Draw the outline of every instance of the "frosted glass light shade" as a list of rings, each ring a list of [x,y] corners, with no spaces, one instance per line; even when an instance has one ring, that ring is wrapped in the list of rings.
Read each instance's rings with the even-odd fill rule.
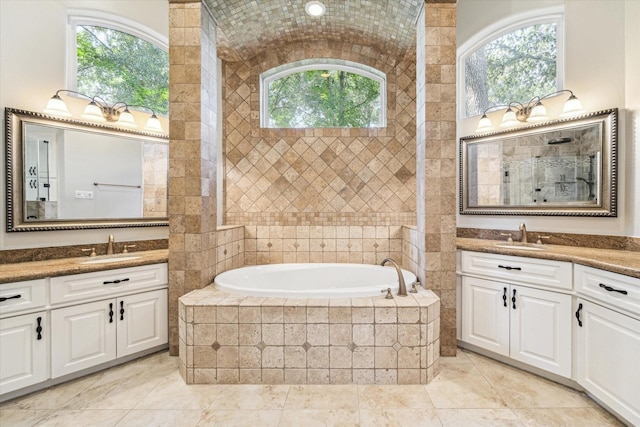
[[[129,128],[137,128],[138,126],[133,116],[128,109],[126,109],[122,112],[121,112],[118,120],[116,124],[119,126]]]
[[[528,118],[527,117],[527,122],[541,122],[549,120],[546,109],[542,103],[538,102],[533,108]]]
[[[500,127],[511,127],[516,125],[519,123],[516,117],[516,115],[514,111],[510,108],[508,108],[505,113],[501,122]]]
[[[490,132],[489,131],[493,130],[493,128],[492,124],[490,120],[486,115],[487,114],[483,114],[479,122],[476,131],[476,133]]]
[[[155,114],[153,114],[148,120],[146,126],[145,125],[145,130],[158,133],[163,133],[164,131],[159,120]]]
[[[49,100],[46,107],[43,111],[48,114],[58,116],[64,117],[68,117],[73,116],[68,110],[66,103],[61,99],[59,95],[56,94]]]
[[[582,107],[581,103],[578,98],[573,95],[571,95],[565,103],[563,109],[562,113],[560,115],[561,118],[571,117],[579,115],[585,112]]]
[[[96,122],[106,122],[106,118],[102,115],[102,109],[92,100],[86,107],[81,117],[85,119],[90,120]]]

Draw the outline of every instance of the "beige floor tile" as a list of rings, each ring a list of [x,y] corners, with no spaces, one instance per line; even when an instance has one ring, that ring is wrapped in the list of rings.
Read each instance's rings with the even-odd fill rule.
[[[507,407],[505,403],[487,381],[472,364],[451,364],[442,368],[438,376],[425,386],[435,408],[502,408]]]
[[[198,410],[136,410],[129,411],[129,413],[115,426],[120,427],[140,427],[144,426],[163,427],[195,427],[199,422],[204,414],[204,411]]]
[[[213,410],[222,409],[283,409],[290,385],[226,385],[222,387],[220,392],[212,402],[209,409]]]
[[[521,420],[524,426],[567,427],[571,426],[580,427],[596,427],[619,426],[625,426],[610,414],[599,408],[534,408],[532,409],[514,409],[514,411]]]
[[[128,412],[128,410],[116,410],[100,409],[98,410],[65,410],[51,411],[50,414],[40,421],[37,425],[44,427],[85,427],[89,426],[94,427],[108,427],[115,426]]]
[[[439,360],[440,366],[451,364],[467,363],[471,363],[471,361],[467,355],[467,352],[463,351],[462,349],[458,348],[455,357],[450,357],[440,356]]]
[[[510,408],[532,408],[593,407],[594,403],[585,394],[521,370],[475,354],[468,355],[473,363],[507,404]]]
[[[512,409],[438,409],[437,413],[444,427],[509,427],[522,426],[521,422]]]
[[[424,385],[358,385],[358,400],[360,409],[393,408],[433,408],[432,404],[426,389]]]
[[[134,409],[164,378],[176,375],[176,368],[170,365],[160,364],[156,365],[150,370],[148,365],[132,363],[126,365],[110,369],[96,382],[64,405],[61,409]]]
[[[136,405],[135,409],[161,409],[166,410],[199,409],[204,410],[209,408],[224,387],[219,385],[187,385],[177,371],[176,373],[162,379],[154,389]]]
[[[281,417],[279,427],[299,427],[303,425],[306,427],[321,427],[325,426],[340,427],[351,427],[359,425],[359,412],[356,410],[347,410],[333,409],[321,410],[284,410]]]
[[[296,386],[291,386],[285,405],[285,409],[347,409],[358,410],[357,386],[353,385],[298,385]]]
[[[360,427],[366,427],[439,427],[442,425],[434,409],[397,409],[389,408],[387,409],[364,409],[360,410]]]
[[[19,427],[28,427],[36,425],[52,411],[45,410],[20,409],[0,409],[0,425],[4,426]]]
[[[89,376],[51,387],[42,391],[30,394],[26,396],[2,403],[0,407],[4,409],[38,409],[42,410],[49,409],[58,409],[92,385],[96,383],[101,378],[102,374],[94,374]]]
[[[282,410],[210,410],[205,412],[203,417],[198,424],[199,427],[213,426],[236,427],[275,427],[279,425]]]

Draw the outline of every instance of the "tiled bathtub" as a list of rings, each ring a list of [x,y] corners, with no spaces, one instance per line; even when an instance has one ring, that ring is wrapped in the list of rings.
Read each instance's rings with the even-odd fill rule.
[[[217,290],[212,285],[182,296],[179,301],[179,348],[182,376],[188,384],[242,383],[259,384],[426,384],[437,374],[439,356],[440,301],[432,292],[420,288],[417,294],[389,299],[383,297],[342,299],[315,299],[240,297]]]

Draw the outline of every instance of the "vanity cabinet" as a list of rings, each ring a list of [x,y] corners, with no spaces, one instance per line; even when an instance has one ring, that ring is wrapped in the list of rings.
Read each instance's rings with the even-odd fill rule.
[[[52,378],[62,376],[167,343],[168,337],[167,291],[163,289],[111,299],[52,310],[51,314],[52,336]]]
[[[571,377],[571,296],[550,291],[472,277],[462,277],[462,340],[474,345],[565,377]]]
[[[69,379],[61,377],[90,368],[99,369],[102,364],[115,364],[118,359],[161,348],[168,343],[168,274],[166,262],[126,268],[112,269],[0,285],[0,401]]]
[[[49,376],[48,357],[48,344],[50,333],[45,311],[0,319],[0,395],[45,381]]]
[[[579,265],[575,266],[576,289],[578,294],[576,305],[575,324],[577,339],[576,355],[577,373],[577,382],[595,397],[628,420],[633,425],[640,425],[640,395],[638,387],[640,383],[640,310],[638,305],[640,292],[640,279],[634,278]]]

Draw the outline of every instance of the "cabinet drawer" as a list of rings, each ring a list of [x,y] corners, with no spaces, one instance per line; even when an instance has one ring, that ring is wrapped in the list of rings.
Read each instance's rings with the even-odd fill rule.
[[[601,302],[608,304],[615,309],[621,309],[635,315],[640,316],[640,279],[598,269],[576,264],[574,268],[574,278],[577,292]]]
[[[0,302],[0,316],[4,317],[7,315],[38,308],[45,307],[46,303],[46,279],[39,279],[35,280],[18,282],[0,285],[0,299],[6,299]]]
[[[572,290],[572,263],[550,260],[493,254],[477,252],[462,251],[461,264],[462,273],[477,275],[516,284],[521,283],[530,284],[559,289]]]
[[[51,278],[51,304],[56,305],[70,302],[90,300],[132,291],[137,291],[167,285],[167,265],[164,263],[142,266],[118,269]]]

